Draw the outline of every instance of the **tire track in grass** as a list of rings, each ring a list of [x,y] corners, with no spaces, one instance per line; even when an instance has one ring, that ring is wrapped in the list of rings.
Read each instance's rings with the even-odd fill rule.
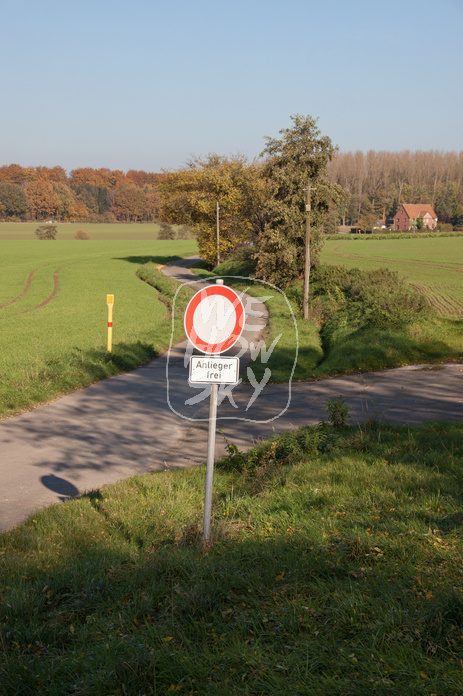
[[[28,277],[24,288],[22,292],[16,297],[8,302],[4,304],[0,305],[0,309],[5,308],[15,303],[21,299],[27,293],[31,286],[33,277],[36,272],[43,268],[47,268],[46,264],[35,269],[30,273]]]
[[[410,286],[421,294],[424,295],[429,304],[435,308],[441,316],[456,317],[463,317],[463,306],[460,301],[451,294],[452,288],[447,288],[446,286],[442,286],[439,290],[449,290],[448,294],[439,291],[434,287],[414,283],[410,283]]]
[[[9,315],[8,319],[9,318],[31,312],[36,310],[49,304],[53,300],[57,293],[59,286],[58,272],[64,267],[62,266],[54,271],[53,276],[53,281],[54,285],[53,290],[49,297],[34,307]],[[22,297],[29,288],[30,284],[29,286],[18,298]],[[13,303],[12,301],[6,305],[1,306],[7,306]],[[36,272],[34,271],[30,276]],[[3,316],[2,319],[6,319]]]

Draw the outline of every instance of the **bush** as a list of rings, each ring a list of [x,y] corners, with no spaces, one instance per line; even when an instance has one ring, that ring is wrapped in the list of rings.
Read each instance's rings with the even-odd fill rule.
[[[57,225],[50,223],[46,223],[36,228],[35,235],[41,240],[55,240],[57,232]]]
[[[174,228],[170,225],[164,222],[160,223],[160,227],[157,238],[161,240],[170,240],[175,238],[175,232]]]
[[[192,231],[187,225],[183,225],[178,229],[177,234],[177,238],[180,239],[190,239],[194,236]]]
[[[232,257],[222,262],[214,268],[214,272],[218,275],[223,275],[249,277],[255,276],[257,263],[255,256],[255,248],[251,245],[243,246],[236,250]]]
[[[448,223],[439,223],[437,229],[436,227],[436,231],[445,232],[453,232],[454,229],[452,224]]]
[[[387,269],[380,269],[365,271],[334,266],[319,266],[314,269],[312,276],[311,293],[321,317],[322,330],[321,335],[325,350],[329,351],[331,347],[343,341],[349,334],[360,329],[384,329],[388,327],[401,327],[411,322],[417,314],[427,312],[429,308],[425,298],[407,286],[398,274]]]
[[[75,235],[75,239],[82,240],[89,240],[90,238],[88,232],[83,229],[78,229]]]
[[[382,235],[387,235],[395,233],[395,231],[393,227],[388,227],[390,228],[374,228],[372,232],[375,235],[381,234]]]
[[[89,215],[84,218],[86,219],[80,220],[90,223],[117,223],[118,221],[114,214],[108,211],[101,214],[94,213]]]

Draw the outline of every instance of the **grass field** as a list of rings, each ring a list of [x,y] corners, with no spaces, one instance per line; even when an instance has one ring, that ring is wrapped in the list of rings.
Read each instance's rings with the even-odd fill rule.
[[[153,357],[169,343],[170,325],[166,310],[153,288],[140,282],[134,272],[150,259],[155,262],[146,274],[146,281],[171,296],[171,289],[155,268],[173,257],[197,253],[195,240],[149,241],[131,239],[78,241],[71,238],[47,242],[34,240],[1,240],[0,279],[0,419],[20,412],[108,376],[131,369]],[[386,265],[401,270],[415,287],[426,292],[434,304],[439,304],[439,289],[452,286],[453,290],[446,293],[448,307],[452,296],[454,316],[440,318],[411,315],[406,324],[368,325],[358,318],[390,311],[388,296],[394,289],[393,285],[381,291],[374,285],[367,303],[349,314],[346,296],[331,293],[315,300],[313,322],[298,322],[299,350],[294,379],[303,380],[365,370],[378,370],[401,365],[462,359],[460,302],[463,298],[461,265],[457,261],[462,238],[440,238],[436,239],[327,242],[323,255],[325,263],[343,261],[347,266],[376,267]],[[296,349],[296,332],[284,298],[277,293],[267,302],[270,311],[269,346],[281,333],[281,339],[271,357],[272,381],[286,381],[291,373]],[[115,347],[110,357],[106,353],[107,294],[115,294],[113,341]],[[300,315],[301,286],[297,284],[288,291],[296,316]],[[119,225],[97,225],[102,235],[111,236]],[[258,363],[255,374],[260,380],[267,365]],[[322,313],[331,302],[330,319]],[[226,275],[236,275],[232,264]],[[332,318],[337,302],[337,318]],[[145,227],[127,225],[128,229]]]
[[[261,381],[267,369],[271,370],[271,382],[286,382],[292,373],[297,345],[298,352],[293,379],[301,381],[355,372],[372,371],[413,364],[463,360],[462,319],[436,316],[434,310],[426,306],[422,299],[395,275],[385,278],[382,272],[362,271],[358,280],[352,283],[346,282],[353,271],[344,272],[341,266],[338,278],[321,280],[326,271],[337,271],[324,264],[313,271],[311,278],[310,321],[302,320],[302,280],[285,289],[293,311],[292,316],[283,297],[279,292],[270,292],[266,286],[257,284],[249,289],[249,293],[257,296],[268,295],[269,325],[265,340],[268,347],[276,340],[276,345],[267,362],[258,361],[253,364],[254,376]],[[205,278],[219,274],[226,278],[225,282],[243,290],[250,284],[232,279],[248,272],[232,259],[223,263],[212,272],[199,267],[192,269],[199,275]],[[411,294],[411,304],[404,300],[404,294]],[[297,322],[297,335],[295,330],[293,314]],[[416,310],[421,303],[423,311]]]
[[[329,240],[325,242],[321,257],[323,263],[341,265],[351,268],[370,269],[385,267],[396,271],[405,278],[410,285],[426,296],[431,305],[442,315],[458,318],[463,317],[463,236],[434,238],[430,237],[411,239],[354,239]]]
[[[462,568],[463,425],[429,424],[416,428],[373,425],[337,430],[326,424],[291,433],[263,444],[247,455],[236,454],[218,464],[214,482],[212,547],[202,548],[200,541],[205,472],[202,467],[135,477],[33,515],[25,524],[0,537],[0,692],[25,696],[160,696],[166,694],[198,696],[462,696],[463,613]]]
[[[46,400],[49,386],[55,379],[56,365],[74,367],[80,360],[80,371],[85,374],[92,362],[92,351],[106,351],[107,315],[106,294],[115,294],[113,329],[114,359],[121,358],[121,352],[137,351],[144,347],[146,354],[141,353],[141,362],[169,345],[171,327],[164,303],[160,301],[155,290],[136,276],[137,268],[150,260],[162,265],[173,258],[196,253],[196,243],[192,241],[42,241],[2,241],[0,267],[0,369],[2,376],[0,391],[0,415],[27,408],[31,403]],[[63,391],[72,390],[72,383],[65,387],[63,382]],[[35,395],[28,393],[33,382]]]
[[[155,223],[95,223],[78,222],[74,223],[57,223],[57,235],[56,240],[73,240],[77,231],[82,229],[87,232],[91,240],[151,240],[156,239],[159,231],[159,225]],[[43,222],[0,222],[0,240],[29,240],[36,239],[35,230]]]

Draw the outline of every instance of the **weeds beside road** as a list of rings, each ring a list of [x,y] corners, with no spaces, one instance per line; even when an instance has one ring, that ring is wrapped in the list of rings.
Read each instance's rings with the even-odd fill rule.
[[[1,537],[1,641],[0,682],[5,693],[29,696],[156,694],[176,693],[203,696],[231,694],[286,694],[303,695],[460,696],[463,640],[463,598],[461,593],[463,425],[428,424],[417,428],[372,425],[346,428],[323,424],[270,440],[246,455],[230,447],[231,456],[218,463],[214,485],[213,518],[214,545],[205,549],[199,543],[204,480],[203,467],[133,478],[34,515],[27,523]]]

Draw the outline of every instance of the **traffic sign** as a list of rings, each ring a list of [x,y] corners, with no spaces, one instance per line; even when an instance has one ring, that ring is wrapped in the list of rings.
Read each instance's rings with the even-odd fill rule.
[[[205,357],[193,356],[190,360],[189,382],[193,384],[198,383],[225,384],[237,384],[239,381],[239,357]]]
[[[220,354],[230,349],[240,337],[245,323],[245,314],[242,302],[238,294],[229,287],[221,285],[206,286],[196,293],[190,301],[186,309],[184,319],[185,332],[189,340],[195,348],[206,354]]]

